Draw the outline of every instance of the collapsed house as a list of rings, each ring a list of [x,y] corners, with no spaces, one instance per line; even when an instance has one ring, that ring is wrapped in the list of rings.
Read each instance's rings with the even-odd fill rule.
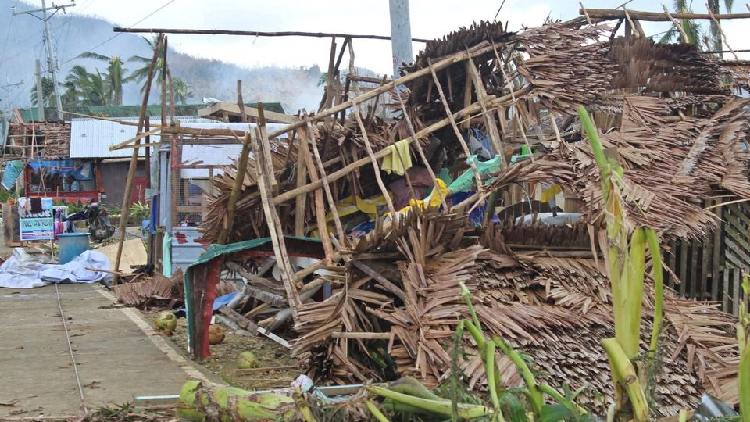
[[[599,173],[574,112],[581,105],[592,113],[606,149],[625,167],[624,186],[630,220],[656,229],[668,255],[670,242],[706,240],[724,224],[706,204],[716,198],[750,197],[748,100],[732,94],[747,82],[735,77],[737,67],[699,53],[692,46],[659,44],[640,36],[616,37],[616,27],[576,20],[511,33],[500,23],[480,23],[429,43],[399,78],[358,95],[358,78],[347,79],[353,98],[334,96],[330,86],[320,111],[267,134],[260,128],[245,135],[253,156],[241,158],[217,177],[201,229],[205,241],[232,245],[215,247],[188,269],[185,286],[193,357],[208,357],[208,327],[215,288],[224,267],[240,274],[251,299],[236,320],[267,333],[289,317],[296,335],[291,348],[315,380],[341,383],[389,380],[408,375],[434,387],[459,370],[470,388],[482,389],[485,383],[480,356],[465,343],[460,359],[453,355],[455,326],[469,314],[459,290],[459,281],[470,289],[482,325],[532,358],[531,366],[551,385],[589,386],[605,398],[601,403],[594,392],[584,392],[580,402],[591,409],[604,410],[612,395],[609,367],[599,340],[613,336],[611,293],[604,262]],[[737,403],[735,317],[710,303],[685,300],[674,293],[665,298],[665,326],[661,334],[655,392],[657,416],[675,415],[679,409],[694,407],[703,391],[729,403]],[[729,293],[733,309],[745,298],[739,293],[739,272],[747,267],[747,250],[730,250],[720,245],[687,272],[706,274],[704,289]],[[397,120],[384,121],[362,104],[387,92]],[[520,376],[508,357],[496,357],[507,387],[520,384]],[[746,230],[732,238],[746,244],[748,213],[740,206],[731,212]],[[650,327],[654,307],[644,298],[644,326]],[[735,260],[718,261],[723,250]],[[678,275],[668,269],[673,285]]]

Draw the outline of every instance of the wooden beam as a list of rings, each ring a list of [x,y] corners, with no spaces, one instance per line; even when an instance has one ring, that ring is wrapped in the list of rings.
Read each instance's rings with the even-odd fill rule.
[[[273,199],[273,203],[277,205],[287,201],[300,195],[305,194],[322,187],[322,181],[317,181],[284,193],[277,196]],[[329,184],[347,175],[356,169],[371,163],[369,156],[358,160],[338,170],[327,175]],[[408,143],[434,132],[450,124],[452,119],[449,116],[444,119],[436,122],[422,129],[414,136],[403,139]],[[454,117],[461,118],[481,111],[481,107],[477,102],[470,106],[455,113]],[[499,98],[492,97],[487,99],[487,107],[496,107],[500,105],[505,104],[511,99],[511,95],[507,95]],[[390,150],[383,149],[374,154],[374,158],[382,158],[390,154]],[[530,87],[525,87],[514,92],[514,96],[522,96],[531,91]]]
[[[237,168],[237,172],[227,204],[226,217],[226,225],[222,228],[217,241],[218,244],[226,244],[229,238],[229,234],[232,230],[237,202],[242,185],[244,181],[247,167],[250,144],[252,140],[249,132],[245,137],[239,159]]]
[[[613,9],[579,9],[579,14],[583,15],[587,13],[591,19],[605,19],[603,20],[625,19],[627,13],[633,20],[652,21],[669,21],[673,20],[662,12],[648,12],[631,10]],[[712,20],[711,15],[707,13],[703,14],[695,13],[679,13],[671,13],[671,17],[675,19],[706,20]],[[731,14],[715,14],[714,17],[719,20],[732,19],[745,19],[750,18],[750,13],[735,13]]]
[[[272,32],[266,31],[232,30],[187,29],[153,28],[140,28],[114,27],[112,32],[129,33],[153,33],[176,34],[199,35],[237,35],[259,37],[286,37],[293,36],[319,38],[331,38],[329,37],[385,40],[391,40],[390,36],[362,34],[328,33],[316,32],[294,31],[276,31]],[[412,38],[412,42],[428,42],[428,39],[420,38]]]

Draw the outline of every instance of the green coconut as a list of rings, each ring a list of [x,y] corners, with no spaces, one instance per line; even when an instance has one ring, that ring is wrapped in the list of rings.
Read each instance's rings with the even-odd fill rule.
[[[171,312],[162,312],[159,316],[155,323],[158,329],[165,331],[170,333],[174,331],[177,325],[177,319],[175,315]]]
[[[246,351],[241,353],[238,358],[237,365],[239,369],[251,369],[256,368],[260,365],[256,356],[253,352]]]

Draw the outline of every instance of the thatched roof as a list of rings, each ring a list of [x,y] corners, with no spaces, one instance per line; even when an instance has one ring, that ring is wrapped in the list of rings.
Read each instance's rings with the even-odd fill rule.
[[[512,253],[497,232],[491,240],[478,243],[462,236],[462,218],[455,216],[413,214],[408,220],[360,245],[349,263],[360,261],[372,268],[394,267],[399,270],[383,273],[387,282],[370,277],[355,265],[348,265],[347,277],[335,280],[347,286],[328,300],[301,306],[295,351],[319,380],[338,383],[383,380],[389,376],[383,356],[392,355],[399,376],[412,376],[430,385],[436,385],[448,377],[452,367],[453,332],[460,319],[469,317],[456,282],[464,282],[472,292],[476,311],[485,330],[506,340],[533,359],[532,367],[544,380],[557,387],[567,382],[574,389],[587,384],[605,397],[605,403],[597,402],[593,392],[585,394],[581,401],[586,406],[603,412],[612,395],[608,359],[599,341],[614,335],[609,281],[604,272],[603,263],[590,258],[560,258],[549,252],[524,255]],[[661,336],[655,412],[657,416],[674,415],[680,409],[693,407],[705,390],[730,403],[736,402],[737,354],[733,334],[734,317],[717,311],[715,306],[681,300],[668,293],[665,303],[666,324]],[[486,382],[480,359],[471,347],[467,336],[464,340],[464,357],[459,364],[469,387],[483,389]],[[391,338],[378,343],[332,339],[332,332],[391,332]],[[520,385],[521,381],[513,364],[504,356],[497,357],[507,387]],[[645,299],[643,332],[649,331],[653,306]]]

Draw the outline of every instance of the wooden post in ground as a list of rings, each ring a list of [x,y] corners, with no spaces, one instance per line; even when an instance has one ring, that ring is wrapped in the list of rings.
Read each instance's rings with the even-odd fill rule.
[[[139,148],[134,148],[131,157],[129,170],[127,176],[121,211],[120,223],[119,227],[120,235],[114,268],[116,272],[113,278],[113,286],[117,284],[119,278],[117,273],[119,270],[121,258],[129,214],[130,199],[138,158]],[[158,56],[164,44],[164,35],[160,34],[149,69],[140,113],[138,131],[139,133],[143,131],[149,95]]]
[[[240,110],[240,114],[241,122],[247,122],[247,116],[243,99],[242,94],[242,81],[238,79],[237,83],[238,99],[238,106]]]

